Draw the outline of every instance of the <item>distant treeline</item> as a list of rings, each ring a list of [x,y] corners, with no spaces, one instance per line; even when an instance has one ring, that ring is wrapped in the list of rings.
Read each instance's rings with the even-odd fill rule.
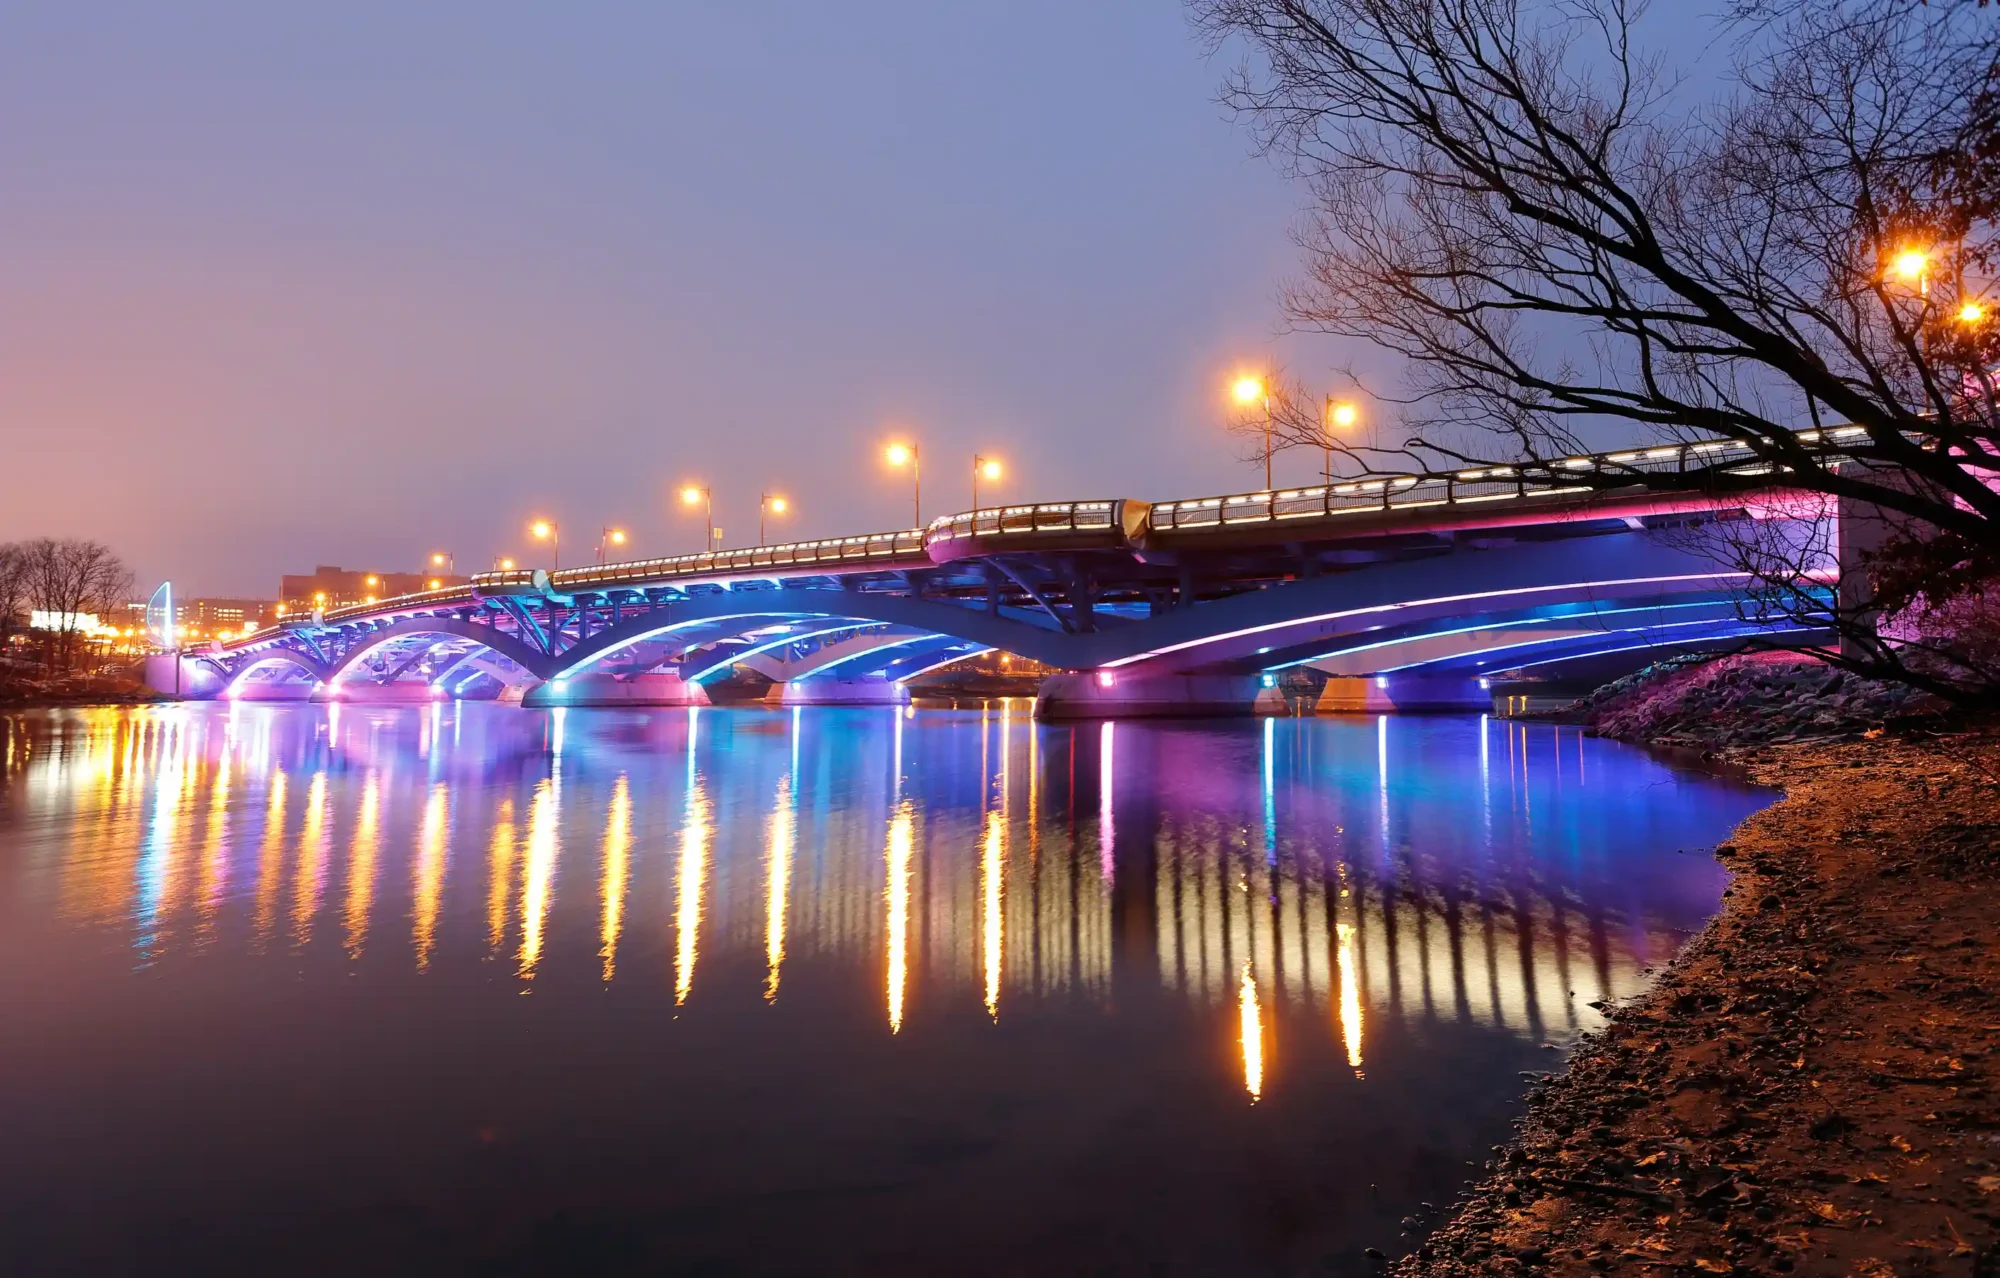
[[[131,597],[134,576],[119,556],[103,543],[88,539],[43,537],[14,543],[0,543],[0,655],[37,661],[45,670],[72,671],[92,652],[86,618],[95,615],[109,625]],[[30,629],[27,623],[35,613],[45,614],[43,626]]]

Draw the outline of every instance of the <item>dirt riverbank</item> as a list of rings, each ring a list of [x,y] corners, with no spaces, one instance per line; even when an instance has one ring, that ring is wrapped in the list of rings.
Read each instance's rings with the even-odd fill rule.
[[[1735,875],[1723,912],[1641,999],[1616,1011],[1610,1025],[1581,1047],[1565,1072],[1537,1087],[1514,1144],[1497,1151],[1487,1176],[1395,1273],[1965,1275],[2000,1277],[2000,961],[2000,734],[1982,735],[1765,747],[1726,756],[1787,797],[1745,823],[1719,852]]]

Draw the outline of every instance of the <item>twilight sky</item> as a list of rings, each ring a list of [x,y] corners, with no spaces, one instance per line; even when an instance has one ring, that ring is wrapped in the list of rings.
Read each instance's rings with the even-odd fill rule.
[[[505,553],[547,562],[523,531],[531,515],[561,520],[565,564],[587,560],[603,523],[626,525],[645,554],[699,549],[702,527],[672,500],[682,481],[712,482],[727,545],[753,543],[759,488],[786,493],[797,507],[772,540],[907,526],[909,483],[883,468],[881,445],[900,433],[922,441],[926,516],[966,507],[973,449],[1006,458],[998,499],[1188,496],[1246,488],[1257,480],[1218,428],[1223,380],[1239,365],[1280,357],[1306,376],[1363,353],[1322,341],[1274,348],[1275,289],[1297,260],[1286,230],[1304,193],[1284,184],[1213,101],[1224,67],[1205,59],[1177,4],[1154,0],[607,5],[361,0],[332,6],[183,0],[171,5],[11,0],[0,14],[0,537],[95,535],[122,551],[146,588],[167,575],[193,593],[274,595],[279,574],[322,562],[393,570],[448,547],[467,571]],[[1280,458],[1280,481],[1305,482],[1312,460]]]

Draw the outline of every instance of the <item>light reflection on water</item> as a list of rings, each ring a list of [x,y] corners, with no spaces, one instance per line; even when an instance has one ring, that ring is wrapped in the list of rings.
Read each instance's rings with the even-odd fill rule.
[[[423,1142],[424,1114],[455,1105],[376,1067],[395,1033],[464,1062],[448,1086],[486,1098],[493,1131],[532,1130],[542,1154],[563,1161],[568,1124],[622,1101],[626,1119],[592,1139],[636,1142],[620,1172],[652,1184],[648,1203],[736,1203],[757,1226],[644,1217],[636,1245],[713,1256],[757,1273],[817,1238],[814,1270],[988,1272],[956,1248],[979,1238],[993,1270],[1146,1272],[1148,1263],[1269,1273],[1394,1235],[1383,1223],[1450,1189],[1504,1122],[1522,1070],[1597,1020],[1588,1002],[1628,996],[1714,906],[1723,878],[1704,848],[1765,798],[1564,729],[1460,718],[1038,726],[1017,702],[972,710],[537,712],[481,704],[389,709],[230,704],[0,718],[0,1008],[23,1049],[0,1061],[0,1094],[34,1097],[54,1124],[68,1103],[123,1112],[131,1140],[172,1146],[157,1108],[101,1087],[72,1095],[76,1017],[154,1062],[217,1081],[194,1101],[220,1127],[266,1092],[287,1098],[279,1128],[341,1113],[358,1166],[444,1159],[451,1186],[450,1141]],[[880,1170],[882,1189],[833,1216],[783,1196],[898,1156],[886,1132],[932,1131],[912,1139],[922,1174]],[[13,1145],[53,1185],[89,1190],[103,1162],[64,1167],[58,1130],[22,1119]],[[299,1066],[317,1081],[269,1072],[270,1020],[330,1039],[342,1061]],[[565,1052],[597,1061],[592,1097],[508,1088]],[[712,1180],[695,1186],[643,1168],[695,1132]],[[927,1224],[886,1253],[864,1226],[921,1211]],[[220,1194],[263,1174],[221,1156],[197,1181]],[[581,1171],[576,1192],[598,1204],[628,1198]],[[1087,1209],[1062,1185],[1100,1164]],[[339,1100],[365,1076],[373,1098],[364,1117]],[[1068,1234],[1052,1225],[1086,1209],[1103,1229]],[[1273,1227],[1247,1200],[1296,1202]]]

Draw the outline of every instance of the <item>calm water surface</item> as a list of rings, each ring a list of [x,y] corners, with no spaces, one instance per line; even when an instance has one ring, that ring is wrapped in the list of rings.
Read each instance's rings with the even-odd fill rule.
[[[1531,1070],[1599,1021],[1586,1003],[1630,994],[1716,906],[1725,876],[1705,850],[1769,797],[1565,730],[1466,718],[1041,726],[999,703],[981,710],[533,711],[479,704],[400,709],[215,704],[0,718],[0,1247],[7,1273],[1293,1274],[1366,1272],[1363,1245],[1393,1246],[1401,1216],[1452,1196],[1506,1128]]]

